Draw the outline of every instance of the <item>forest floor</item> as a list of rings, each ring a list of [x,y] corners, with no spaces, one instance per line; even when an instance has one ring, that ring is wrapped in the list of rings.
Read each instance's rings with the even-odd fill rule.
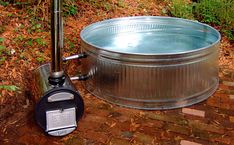
[[[98,99],[86,91],[79,82],[75,82],[76,86],[83,98],[85,103],[85,113],[79,124],[78,129],[71,134],[61,138],[57,138],[46,136],[40,128],[36,124],[34,120],[34,104],[30,92],[30,78],[33,70],[42,64],[50,62],[50,31],[47,23],[38,20],[31,16],[32,11],[25,8],[21,9],[11,5],[5,7],[0,5],[0,86],[9,86],[0,88],[0,144],[23,144],[27,145],[40,144],[64,144],[69,145],[74,144],[109,144],[113,145],[117,144],[121,145],[130,144],[189,144],[193,143],[202,144],[234,144],[234,44],[229,41],[225,36],[222,36],[219,59],[220,73],[220,84],[218,90],[207,100],[187,108],[162,111],[146,111],[124,108],[114,105]],[[79,53],[80,43],[79,32],[86,26],[92,23],[106,19],[118,17],[143,15],[166,16],[165,11],[168,5],[164,2],[158,2],[154,0],[136,0],[114,1],[114,0],[105,4],[98,4],[92,1],[82,1],[78,2],[78,13],[74,16],[66,16],[64,19],[64,56]],[[76,73],[77,63],[74,61],[67,64],[69,73]],[[192,115],[184,112],[188,109],[199,110],[205,116],[200,116],[196,113]],[[218,25],[213,27],[219,29]]]

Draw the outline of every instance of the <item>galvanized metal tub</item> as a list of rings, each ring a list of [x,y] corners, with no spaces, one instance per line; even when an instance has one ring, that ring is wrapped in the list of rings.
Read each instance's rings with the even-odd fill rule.
[[[81,33],[81,42],[82,51],[86,53],[88,57],[82,60],[81,73],[88,74],[90,78],[84,82],[84,87],[90,92],[96,96],[109,102],[123,106],[134,108],[151,110],[164,109],[169,109],[187,106],[200,102],[206,99],[215,92],[218,85],[218,54],[220,39],[220,33],[208,25],[197,22],[184,19],[168,17],[144,16],[138,17],[129,17],[112,19],[99,22],[90,25],[83,29]]]

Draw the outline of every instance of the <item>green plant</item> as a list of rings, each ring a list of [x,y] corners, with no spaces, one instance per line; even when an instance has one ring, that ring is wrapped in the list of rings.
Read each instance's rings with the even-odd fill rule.
[[[0,45],[0,57],[2,54],[6,49],[7,48],[3,45]]]
[[[39,32],[43,32],[41,31],[45,30],[45,22],[44,24],[42,18],[38,17],[37,18],[34,14],[34,16],[30,16],[29,22],[31,23],[30,27],[28,27],[27,31],[30,35],[31,34],[35,32],[38,33]]]
[[[13,13],[9,13],[8,12],[7,17],[12,17],[13,15]]]
[[[65,4],[64,7],[64,13],[63,11],[64,15],[64,16],[73,15],[73,16],[77,14],[77,11],[78,9],[76,5],[69,5]]]
[[[13,85],[0,85],[0,89],[1,89],[12,91],[16,91],[20,89],[16,86],[14,85]]]
[[[0,37],[0,44],[4,41],[4,40],[5,39]]]
[[[210,24],[220,25],[221,27],[221,32],[223,32],[230,40],[234,40],[234,1],[232,0],[199,0],[196,2],[192,3],[186,0],[172,0],[172,1],[169,8],[170,12],[173,16],[185,18],[190,19],[196,19],[199,21],[204,22]]]
[[[0,58],[0,65],[3,64],[4,61],[6,61],[6,57],[4,56]]]
[[[75,44],[74,43],[69,41],[69,45],[70,49],[71,49],[75,48]]]
[[[5,31],[5,27],[4,26],[0,26],[0,34],[4,32]]]
[[[0,55],[2,55],[2,54],[6,49],[6,47],[2,45],[0,45]]]
[[[124,0],[118,0],[117,2],[117,6],[122,8],[126,7],[125,6]]]
[[[37,57],[36,60],[40,63],[42,63],[46,60],[42,57]]]
[[[3,45],[0,45],[0,56],[4,55],[2,54],[6,55],[10,55],[11,53],[11,51],[6,49],[7,48]]]
[[[194,11],[195,9],[194,13],[197,18],[203,21],[203,22],[210,23],[220,24],[220,22],[217,14],[219,14],[216,12],[221,10],[221,7],[220,2],[219,2],[216,0],[203,0],[196,4]]]
[[[36,60],[40,63],[44,63],[45,62],[45,58],[44,54],[40,52],[36,52],[37,58],[36,56]]]
[[[42,24],[36,23],[38,24],[34,24],[31,29],[33,30],[40,31],[41,25]]]
[[[173,16],[179,17],[183,18],[194,19],[193,10],[193,4],[190,3],[186,0],[172,0],[172,4],[170,6],[170,11]]]
[[[33,46],[33,39],[31,37],[27,42],[28,47],[29,46]]]
[[[110,3],[107,3],[103,4],[103,6],[106,11],[110,11],[111,9],[111,4]]]
[[[223,29],[221,30],[230,40],[234,41],[234,29],[229,30]]]
[[[46,41],[41,38],[36,38],[35,40],[37,44],[44,46],[47,44]]]
[[[10,4],[11,4],[16,7],[19,8],[26,8],[27,7],[35,1],[29,0],[24,1],[20,0],[0,0],[0,5],[5,6],[5,7],[9,5]]]
[[[223,32],[230,40],[234,40],[234,1],[232,0],[200,0],[196,5],[194,14],[199,20],[203,22],[216,24],[221,26],[221,32]]]
[[[25,38],[21,35],[17,36],[15,39],[14,37],[15,41],[23,41],[24,39]]]
[[[4,42],[4,38],[1,38],[0,36],[0,65],[3,64],[4,61],[6,61],[6,56],[3,55],[9,55],[10,51],[8,51],[4,45],[1,44]]]
[[[23,8],[28,6],[29,4],[30,6],[30,2],[28,1],[24,2],[18,1],[16,1],[12,4],[15,6],[19,8]]]
[[[0,0],[0,5],[1,5],[5,7],[9,5],[9,2],[7,2]]]

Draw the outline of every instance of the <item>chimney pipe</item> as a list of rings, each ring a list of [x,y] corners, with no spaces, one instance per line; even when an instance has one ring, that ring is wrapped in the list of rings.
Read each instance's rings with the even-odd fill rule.
[[[55,85],[61,85],[63,84],[65,79],[64,74],[62,62],[62,58],[63,42],[63,31],[62,12],[62,0],[52,0],[51,9],[51,40],[52,44],[51,53],[52,57],[51,66],[51,73],[49,79],[50,84]]]

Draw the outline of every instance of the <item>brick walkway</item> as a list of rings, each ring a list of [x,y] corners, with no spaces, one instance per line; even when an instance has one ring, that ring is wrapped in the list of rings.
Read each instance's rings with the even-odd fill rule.
[[[79,123],[79,126],[77,130],[68,136],[61,138],[57,138],[45,136],[42,131],[35,124],[33,117],[33,107],[32,105],[23,112],[19,112],[5,122],[9,125],[3,129],[4,134],[2,140],[0,138],[0,143],[10,144],[14,143],[19,144],[60,144],[71,145],[88,144],[86,145],[97,144],[124,145],[133,144],[165,144],[174,145],[179,144],[183,145],[218,144],[234,144],[234,70],[221,70],[220,75],[220,85],[218,90],[208,100],[193,106],[187,108],[164,111],[144,111],[124,108],[107,103],[98,99],[90,94],[81,87],[79,83],[76,83],[85,101],[85,114],[83,118]]]

